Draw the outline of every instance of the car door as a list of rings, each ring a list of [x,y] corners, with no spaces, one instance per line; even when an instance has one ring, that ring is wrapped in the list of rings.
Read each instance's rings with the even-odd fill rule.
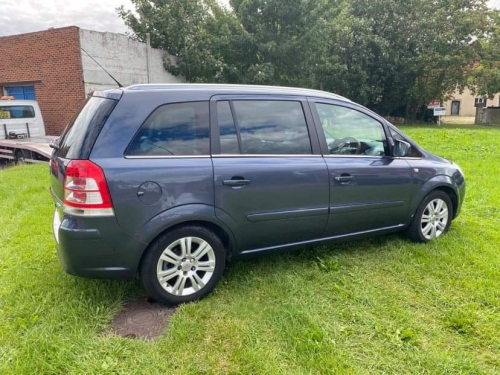
[[[306,99],[302,97],[256,96],[236,96],[215,96],[211,102],[212,157],[214,169],[215,203],[217,217],[233,230],[240,252],[250,252],[315,239],[323,236],[328,216],[329,192],[328,171],[320,151],[318,138]]]
[[[382,120],[369,111],[350,103],[318,99],[309,99],[324,156],[329,171],[330,197],[329,218],[325,235],[332,236],[394,228],[407,223],[412,189],[412,173],[409,165],[404,159],[390,157],[386,128]]]

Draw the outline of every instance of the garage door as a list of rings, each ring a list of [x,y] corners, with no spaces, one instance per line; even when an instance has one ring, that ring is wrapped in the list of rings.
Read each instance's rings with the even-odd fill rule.
[[[13,86],[11,87],[6,87],[7,94],[8,96],[12,96],[16,99],[21,100],[36,100],[35,91],[35,90],[34,86]]]

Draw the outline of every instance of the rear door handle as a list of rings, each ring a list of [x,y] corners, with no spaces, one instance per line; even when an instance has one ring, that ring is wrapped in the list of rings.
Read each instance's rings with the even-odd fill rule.
[[[342,174],[341,176],[337,176],[333,179],[335,179],[335,181],[339,182],[343,185],[345,185],[349,184],[354,180],[354,176],[352,176],[348,174]]]
[[[223,185],[233,187],[243,187],[247,185],[251,182],[250,180],[242,179],[234,179],[234,178],[230,180],[225,180],[223,181]]]

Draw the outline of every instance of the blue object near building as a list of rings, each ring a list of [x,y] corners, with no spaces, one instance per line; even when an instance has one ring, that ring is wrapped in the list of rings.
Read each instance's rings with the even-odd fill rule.
[[[12,87],[6,87],[7,95],[12,96],[16,99],[19,100],[36,100],[35,90],[34,86],[14,86]]]

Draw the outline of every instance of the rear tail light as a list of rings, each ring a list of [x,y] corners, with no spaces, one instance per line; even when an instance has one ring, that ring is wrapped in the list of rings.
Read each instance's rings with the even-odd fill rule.
[[[82,216],[114,216],[113,206],[103,171],[99,166],[87,160],[72,160],[67,166],[64,181],[64,211],[70,214]]]

